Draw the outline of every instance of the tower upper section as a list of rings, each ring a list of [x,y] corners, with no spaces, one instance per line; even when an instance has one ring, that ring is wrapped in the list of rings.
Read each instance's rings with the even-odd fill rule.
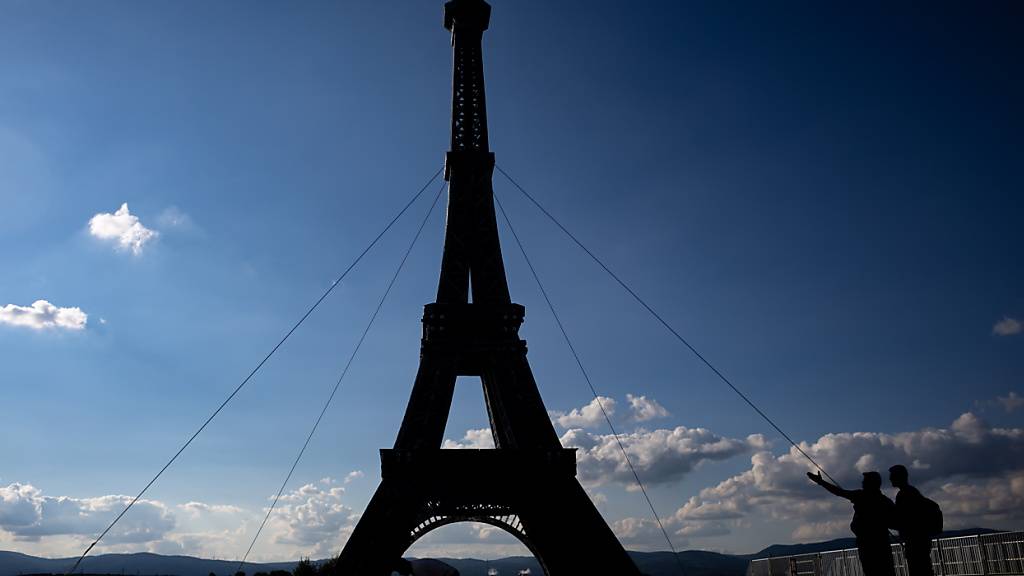
[[[491,6],[483,0],[450,0],[444,6],[444,27],[451,31],[453,50],[453,89],[451,129],[451,151],[489,151],[482,55],[482,35],[489,25]]]

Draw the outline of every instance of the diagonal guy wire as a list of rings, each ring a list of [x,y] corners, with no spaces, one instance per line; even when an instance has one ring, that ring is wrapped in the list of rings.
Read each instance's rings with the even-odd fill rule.
[[[263,520],[252,540],[245,554],[238,565],[235,572],[240,572],[247,559],[276,506],[291,477],[335,396],[339,388],[384,304],[408,258],[418,240],[444,189],[443,183],[426,214],[388,285],[368,323],[347,361],[323,407],[290,468]]]
[[[840,485],[837,481],[784,431],[744,393],[740,390],[659,314],[616,274],[531,195],[497,164],[496,169],[535,206],[623,288],[635,300],[674,336],[680,342],[687,348],[721,380],[792,446],[797,451],[835,484]]]
[[[141,498],[148,490],[222,410],[241,390],[284,343],[320,305],[335,288],[391,228],[441,173],[440,168],[419,190],[331,285],[252,370],[231,393],[202,424],[144,487],[85,550],[64,576],[74,573],[88,554]]]
[[[498,197],[494,194],[494,199],[528,266],[569,348],[609,427],[624,458],[646,501],[655,520],[671,550],[682,576],[685,571],[674,545],[658,514],[652,501],[632,462],[610,417],[564,326],[535,269],[527,254],[524,246],[514,228]]]

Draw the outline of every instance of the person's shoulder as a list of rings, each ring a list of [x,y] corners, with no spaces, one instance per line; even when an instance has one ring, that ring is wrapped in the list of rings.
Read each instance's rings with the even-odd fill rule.
[[[872,504],[876,506],[880,506],[889,507],[894,505],[892,500],[886,495],[879,491],[877,492],[865,493],[864,496],[869,497]]]
[[[895,503],[898,506],[907,507],[905,506],[915,507],[924,499],[923,495],[914,486],[907,486],[899,491],[896,496]]]

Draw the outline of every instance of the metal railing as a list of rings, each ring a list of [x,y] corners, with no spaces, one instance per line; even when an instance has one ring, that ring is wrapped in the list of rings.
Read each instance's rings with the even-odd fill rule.
[[[930,553],[935,576],[1024,576],[1024,532],[1018,531],[935,539]],[[752,560],[747,570],[747,576],[864,576],[856,548]],[[896,576],[908,576],[907,568],[902,545],[893,543],[892,550]]]

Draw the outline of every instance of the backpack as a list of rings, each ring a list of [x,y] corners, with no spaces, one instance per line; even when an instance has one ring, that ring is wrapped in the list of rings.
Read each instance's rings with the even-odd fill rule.
[[[943,516],[940,506],[932,500],[922,496],[920,506],[919,515],[920,513],[922,531],[930,537],[937,537],[943,532]]]

